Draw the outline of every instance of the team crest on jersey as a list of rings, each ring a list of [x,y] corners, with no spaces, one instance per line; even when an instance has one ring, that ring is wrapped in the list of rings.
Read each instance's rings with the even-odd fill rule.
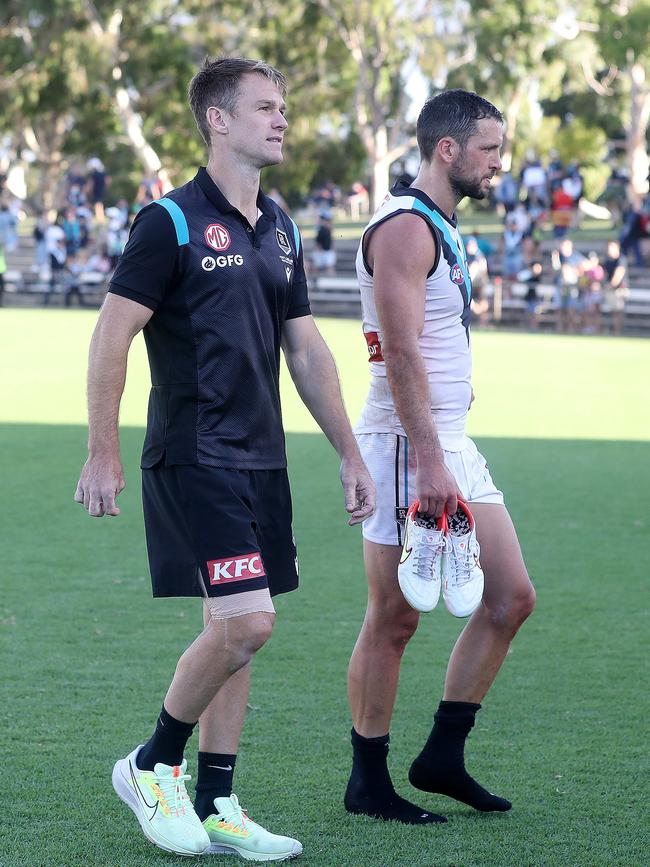
[[[407,517],[408,507],[395,507],[395,518],[398,524],[405,525],[406,519]]]
[[[276,236],[277,242],[280,248],[284,253],[288,255],[291,251],[291,249],[288,238],[285,232],[277,228],[276,229]]]
[[[231,244],[231,237],[228,230],[222,224],[210,224],[205,230],[204,237],[207,244],[213,249],[219,252],[223,252],[229,248]]]
[[[462,284],[464,281],[464,277],[463,272],[461,267],[457,262],[452,267],[450,271],[450,279],[458,285]]]

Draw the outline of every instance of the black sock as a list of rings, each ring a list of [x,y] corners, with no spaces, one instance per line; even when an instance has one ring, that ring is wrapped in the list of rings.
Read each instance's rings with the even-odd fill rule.
[[[365,738],[358,734],[353,727],[351,734],[353,750],[353,765],[344,800],[345,807],[348,812],[367,815],[385,820],[393,820],[408,824],[425,824],[433,822],[446,822],[445,818],[423,809],[401,798],[395,791],[387,767],[387,758],[389,747],[389,735],[372,738]]]
[[[202,821],[215,812],[214,799],[218,797],[229,797],[232,793],[232,785],[236,755],[198,752],[198,771],[194,806],[197,814]]]
[[[139,752],[136,758],[137,767],[143,770],[154,770],[155,764],[159,762],[171,766],[177,766],[182,763],[184,750],[196,723],[188,723],[177,720],[168,713],[163,705],[154,733]]]
[[[408,777],[413,786],[424,791],[443,794],[467,804],[480,811],[508,811],[512,805],[509,801],[491,793],[478,784],[466,771],[464,763],[464,748],[466,739],[475,721],[475,715],[482,705],[466,702],[441,701],[434,718],[434,726],[422,751],[412,764]]]

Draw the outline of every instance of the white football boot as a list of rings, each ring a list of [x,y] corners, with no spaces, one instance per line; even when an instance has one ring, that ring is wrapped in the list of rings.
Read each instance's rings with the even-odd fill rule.
[[[409,509],[406,517],[404,543],[398,569],[398,582],[403,595],[411,607],[422,613],[428,612],[434,609],[438,601],[441,587],[442,560],[446,545],[446,514],[439,519],[418,514],[419,501],[415,501]]]
[[[188,764],[185,759],[179,767],[156,763],[154,771],[138,769],[135,759],[142,746],[138,747],[125,758],[117,761],[112,772],[112,783],[117,794],[134,812],[146,837],[161,849],[185,856],[196,856],[205,853],[210,848],[210,838],[194,809],[185,787],[185,782],[191,778],[185,772]]]
[[[455,617],[467,617],[478,607],[483,595],[484,577],[480,562],[480,547],[476,536],[474,519],[466,502],[458,499],[458,510],[455,515],[447,517],[447,544],[442,563],[442,583],[443,597],[447,608]]]

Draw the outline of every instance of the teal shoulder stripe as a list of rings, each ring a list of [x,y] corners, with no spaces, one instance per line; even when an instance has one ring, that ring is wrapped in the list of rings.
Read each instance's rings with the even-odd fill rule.
[[[185,216],[181,208],[174,202],[170,199],[164,197],[154,202],[166,209],[170,215],[173,221],[179,247],[189,243],[189,230]]]
[[[430,208],[418,199],[414,199],[412,209],[420,212],[427,216],[430,220],[439,230],[452,251],[456,252],[458,261],[463,273],[464,281],[467,288],[469,298],[471,299],[471,282],[467,266],[464,245],[461,238],[459,243],[454,239],[450,232],[447,224],[443,217],[434,210]]]
[[[294,238],[295,242],[296,254],[300,253],[300,245],[301,243],[299,230],[295,222],[290,218],[293,226],[294,232]]]

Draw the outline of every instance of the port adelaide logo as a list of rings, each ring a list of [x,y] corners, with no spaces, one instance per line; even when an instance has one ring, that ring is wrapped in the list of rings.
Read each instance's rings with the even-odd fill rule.
[[[283,230],[276,228],[276,237],[278,245],[283,252],[288,256],[291,251],[291,249],[287,235]]]
[[[464,281],[464,277],[463,272],[461,266],[456,262],[452,267],[450,271],[450,277],[452,281],[458,285],[462,284]]]

